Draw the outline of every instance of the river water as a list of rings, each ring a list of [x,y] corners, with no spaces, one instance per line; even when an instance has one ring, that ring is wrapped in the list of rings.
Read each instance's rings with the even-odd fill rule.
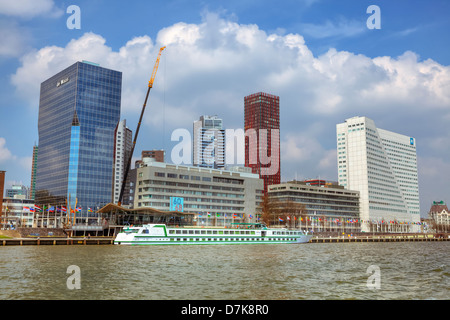
[[[118,300],[187,300],[334,300],[338,299],[379,300],[403,299],[412,300],[445,300],[449,299],[449,242],[401,242],[397,243],[312,243],[306,244],[179,246],[146,246],[136,247],[105,245],[71,246],[62,245],[52,246],[8,246],[0,248],[0,300]]]

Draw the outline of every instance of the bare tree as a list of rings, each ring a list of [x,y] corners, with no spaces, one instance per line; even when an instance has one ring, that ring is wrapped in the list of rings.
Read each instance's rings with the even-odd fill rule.
[[[290,227],[296,227],[299,221],[303,220],[306,221],[307,213],[306,206],[302,203],[295,202],[291,200],[281,200],[271,199],[269,195],[264,195],[261,203],[259,207],[258,206],[258,211],[261,212],[261,217],[264,222],[268,225],[277,225],[282,224],[286,225]]]

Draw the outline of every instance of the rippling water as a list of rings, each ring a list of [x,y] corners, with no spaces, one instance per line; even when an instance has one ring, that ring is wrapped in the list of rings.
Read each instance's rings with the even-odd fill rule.
[[[32,299],[85,299],[104,300],[109,299],[232,300],[260,300],[337,299],[449,299],[449,242],[404,242],[400,243],[337,243],[290,245],[228,245],[206,246],[147,246],[137,247],[115,246],[8,246],[0,248],[0,299]],[[68,289],[67,280],[73,275],[66,270],[71,264],[80,267],[80,289]],[[370,265],[379,268],[379,289],[368,288],[368,279],[372,274],[366,272]]]

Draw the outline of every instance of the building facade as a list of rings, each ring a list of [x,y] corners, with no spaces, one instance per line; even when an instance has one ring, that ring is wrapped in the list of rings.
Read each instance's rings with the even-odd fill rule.
[[[126,120],[121,120],[118,124],[115,131],[114,156],[114,165],[113,190],[113,194],[112,203],[118,203],[123,182],[124,175],[129,158],[131,154],[132,144],[132,132],[126,125]]]
[[[268,186],[280,183],[281,175],[280,150],[280,105],[278,96],[260,92],[244,97],[244,129],[246,134],[245,143],[245,166],[252,168],[252,172],[260,175],[264,182],[264,191],[266,194]]]
[[[0,170],[0,203],[3,203],[4,191],[4,187],[5,175],[6,171]],[[0,206],[0,229],[2,229],[6,228],[6,221],[4,218],[3,206]]]
[[[35,215],[36,211],[33,200],[28,198],[24,195],[15,195],[11,197],[5,197],[2,202],[3,222],[3,229],[15,229],[19,227],[33,227],[35,220]]]
[[[160,162],[165,162],[165,151],[161,149],[159,150],[143,150],[141,153],[141,158],[151,158],[155,160],[153,161]]]
[[[36,181],[37,160],[38,151],[38,147],[36,144],[33,148],[32,164],[31,173],[30,195],[31,200],[32,199],[35,199]]]
[[[196,214],[194,220],[197,225],[214,225],[221,226],[228,225],[233,222],[256,222],[255,214],[261,198],[263,189],[263,181],[256,174],[177,165],[152,161],[146,161],[144,157],[142,166],[134,169],[136,178],[134,185],[134,209],[149,207],[164,211],[179,211]]]
[[[223,120],[215,116],[209,116],[205,115],[193,123],[193,162],[194,166],[217,169],[223,169],[225,166],[225,131],[223,128]]]
[[[434,201],[428,213],[428,216],[431,226],[434,230],[434,232],[446,232],[450,231],[450,211],[444,201]]]
[[[398,226],[408,226],[406,231],[417,231],[420,224],[419,193],[416,148],[416,140],[412,137],[377,128],[373,120],[365,117],[353,117],[337,125],[337,143],[339,184],[350,190],[358,190],[360,194],[360,212],[363,223],[361,228],[365,231],[379,231],[381,226],[382,230],[398,231]]]
[[[18,196],[22,196],[27,199],[31,198],[30,197],[30,190],[27,186],[21,185],[15,184],[17,185],[12,185],[11,188],[7,189],[6,190],[6,197],[10,197],[11,198],[17,195]]]
[[[311,185],[311,181],[292,181],[290,182],[268,186],[268,193],[269,199],[275,203],[291,202],[303,204],[305,206],[306,212],[300,216],[292,216],[282,213],[283,217],[275,217],[274,222],[281,220],[281,224],[289,223],[291,226],[294,221],[296,227],[322,232],[360,232],[360,226],[359,201],[360,193],[357,191],[348,190],[334,183],[324,183],[319,185],[315,185],[315,180]]]
[[[93,211],[111,201],[113,188],[114,142],[114,132],[120,119],[121,89],[122,73],[101,67],[99,65],[82,61],[74,64],[46,80],[41,84],[38,127],[39,135],[39,150],[37,160],[36,185],[36,204],[43,206],[67,204],[70,209],[79,208],[82,213]]]

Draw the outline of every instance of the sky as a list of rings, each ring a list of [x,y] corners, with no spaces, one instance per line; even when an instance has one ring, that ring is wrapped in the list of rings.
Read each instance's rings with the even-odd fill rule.
[[[353,116],[365,116],[373,119],[377,127],[416,138],[417,147],[421,216],[425,218],[433,200],[450,202],[450,21],[450,2],[445,0],[416,1],[412,0],[358,0],[214,1],[177,0],[149,1],[140,0],[120,1],[93,0],[79,1],[35,0],[0,0],[0,170],[6,170],[6,188],[16,183],[30,186],[32,147],[38,143],[39,84],[51,76],[78,61],[86,60],[123,73],[121,119],[125,119],[130,129],[135,131],[151,74],[160,47],[165,46],[154,85],[151,92],[134,154],[137,159],[142,150],[166,149],[166,161],[170,163],[172,150],[177,142],[171,141],[173,131],[181,127],[192,132],[192,123],[202,115],[216,115],[222,118],[226,129],[240,129],[244,128],[244,96],[258,92],[265,92],[280,96],[281,180],[317,178],[337,181],[336,138],[336,125]],[[72,5],[79,6],[79,16],[67,9]],[[379,8],[379,16],[368,9],[372,4]],[[369,28],[373,22],[379,22],[379,28]],[[79,21],[79,29],[70,26]]]

